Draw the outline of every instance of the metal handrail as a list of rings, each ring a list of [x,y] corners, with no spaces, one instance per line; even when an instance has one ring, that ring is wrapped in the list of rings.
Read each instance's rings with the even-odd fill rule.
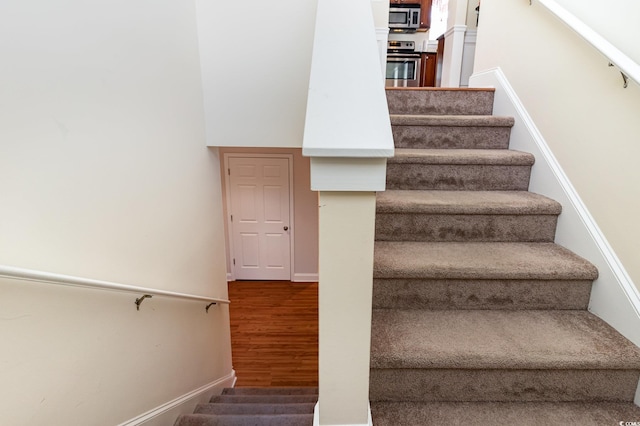
[[[535,0],[539,3],[595,48],[607,58],[609,62],[609,66],[614,66],[619,69],[623,79],[625,89],[628,84],[628,80],[633,80],[636,84],[640,84],[640,65],[628,56],[582,21],[561,6],[553,0]],[[533,0],[529,0],[530,6]]]
[[[229,300],[225,299],[189,294],[129,285],[106,281],[85,278],[15,267],[0,265],[0,277],[29,281],[46,283],[69,286],[108,290],[142,294],[143,296],[136,299],[135,303],[138,311],[143,300],[155,296],[159,296],[198,301],[209,302],[209,304],[205,307],[207,312],[212,303],[229,304]]]

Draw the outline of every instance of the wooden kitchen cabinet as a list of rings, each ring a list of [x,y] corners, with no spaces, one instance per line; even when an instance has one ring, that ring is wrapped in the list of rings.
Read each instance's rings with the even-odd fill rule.
[[[430,52],[422,52],[421,55],[420,85],[422,87],[435,87],[436,85],[437,54]]]
[[[421,5],[420,18],[420,29],[424,29],[428,30],[431,25],[431,18],[432,0],[421,0],[420,5]]]

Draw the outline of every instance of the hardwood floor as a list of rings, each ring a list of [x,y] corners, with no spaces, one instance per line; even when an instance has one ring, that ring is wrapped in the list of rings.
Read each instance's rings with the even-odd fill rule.
[[[293,283],[286,281],[229,281],[230,316],[233,365],[237,375],[237,386],[318,386],[318,283]]]

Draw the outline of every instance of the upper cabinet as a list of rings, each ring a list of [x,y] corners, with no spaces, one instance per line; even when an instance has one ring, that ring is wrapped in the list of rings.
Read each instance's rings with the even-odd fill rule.
[[[432,0],[390,0],[390,5],[413,5],[420,6],[420,30],[429,30],[431,23],[431,16]]]
[[[421,7],[420,16],[420,29],[429,29],[431,25],[431,18],[432,0],[421,0],[420,3]]]

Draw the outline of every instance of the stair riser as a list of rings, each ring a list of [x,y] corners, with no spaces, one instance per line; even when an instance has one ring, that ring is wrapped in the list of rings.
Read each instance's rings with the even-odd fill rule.
[[[585,310],[588,306],[592,281],[586,280],[474,280],[437,280],[393,279],[374,279],[373,288],[373,309],[429,309],[434,310],[457,309],[546,310],[552,309],[569,310]]]
[[[508,149],[510,132],[511,128],[507,127],[455,127],[433,126],[415,126],[393,125],[392,130],[395,148],[430,149]]]
[[[525,165],[431,165],[408,163],[387,163],[387,189],[403,189],[410,190],[414,189],[435,190],[527,190],[529,181],[531,166]]]
[[[553,215],[452,215],[400,213],[402,214],[378,213],[376,217],[376,241],[453,241],[494,242],[554,242],[557,216]]]
[[[389,110],[391,114],[422,114],[445,115],[491,115],[493,108],[494,91],[457,91],[435,90],[431,91],[401,90],[387,90],[387,98]]]
[[[539,401],[610,401],[633,402],[640,372],[631,370],[488,370],[372,369],[370,379],[370,401],[495,401],[516,402]]]
[[[210,400],[211,403],[248,403],[271,404],[303,403],[313,403],[317,402],[317,396],[313,395],[213,395]]]
[[[266,388],[252,387],[237,387],[235,388],[225,388],[222,392],[223,395],[313,395],[318,396],[318,387],[270,387]]]

